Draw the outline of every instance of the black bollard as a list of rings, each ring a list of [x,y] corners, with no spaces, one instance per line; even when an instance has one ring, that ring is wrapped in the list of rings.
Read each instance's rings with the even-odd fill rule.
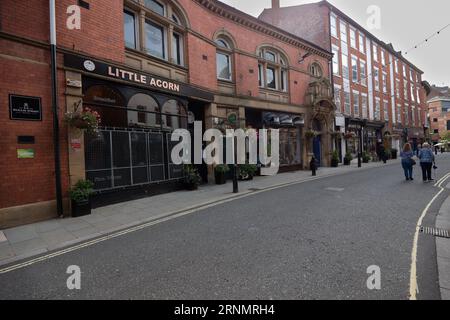
[[[312,172],[312,176],[316,176],[317,166],[315,157],[313,156],[310,162],[310,169]]]

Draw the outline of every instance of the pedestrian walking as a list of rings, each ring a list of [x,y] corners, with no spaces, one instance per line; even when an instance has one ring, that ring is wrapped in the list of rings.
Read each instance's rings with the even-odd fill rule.
[[[424,143],[422,148],[419,154],[420,164],[421,164],[423,180],[424,182],[433,181],[432,175],[432,171],[433,165],[435,161],[435,157],[431,148],[431,145],[427,143]]]
[[[407,181],[413,181],[413,166],[415,165],[414,154],[412,151],[411,144],[407,143],[404,146],[403,150],[400,154],[401,159],[402,159],[401,163],[404,171],[405,176]]]

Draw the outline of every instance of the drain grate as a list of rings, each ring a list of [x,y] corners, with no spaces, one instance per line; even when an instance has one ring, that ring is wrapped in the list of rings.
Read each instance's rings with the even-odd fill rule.
[[[436,237],[445,238],[450,238],[450,231],[448,230],[441,229],[429,227],[420,226],[420,232],[424,234],[431,235]]]

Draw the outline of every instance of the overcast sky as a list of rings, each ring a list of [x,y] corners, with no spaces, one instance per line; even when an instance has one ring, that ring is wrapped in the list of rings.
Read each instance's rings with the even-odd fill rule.
[[[362,26],[366,27],[368,18],[367,9],[370,5],[378,5],[381,10],[381,30],[369,30],[381,40],[387,43],[392,42],[396,50],[405,52],[450,23],[450,0],[428,0],[424,1],[398,0],[328,0],[332,4],[351,17]],[[423,79],[440,86],[445,84],[450,86],[450,26],[439,35],[434,37],[424,45],[410,52],[406,57],[410,61],[424,72]],[[271,6],[271,0],[220,0],[253,16],[258,16],[263,9]],[[282,7],[314,2],[319,2],[312,0],[281,0]]]

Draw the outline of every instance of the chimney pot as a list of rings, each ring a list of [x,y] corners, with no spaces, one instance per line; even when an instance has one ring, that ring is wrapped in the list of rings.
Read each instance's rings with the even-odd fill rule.
[[[279,9],[280,7],[280,0],[272,0],[272,9]]]

